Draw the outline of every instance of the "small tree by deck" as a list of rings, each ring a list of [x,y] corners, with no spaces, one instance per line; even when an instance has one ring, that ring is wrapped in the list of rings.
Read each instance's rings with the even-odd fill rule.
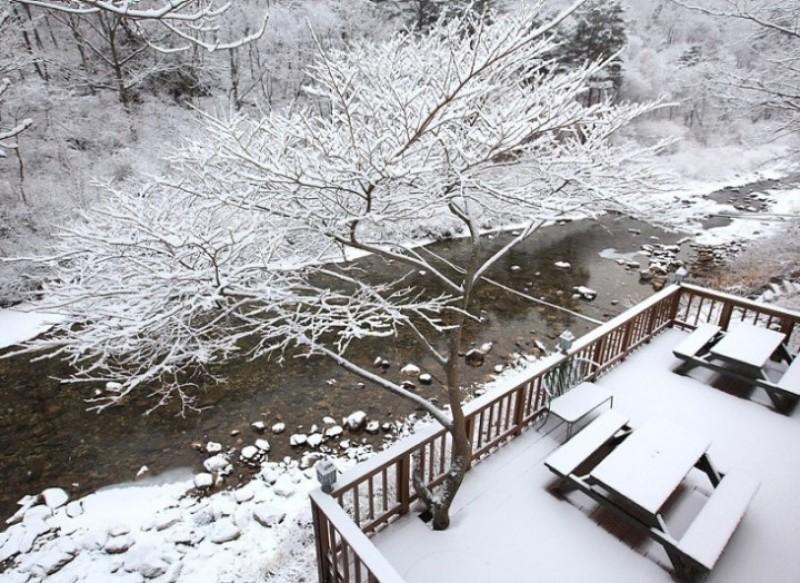
[[[611,208],[646,208],[649,203],[638,194],[652,176],[649,166],[636,160],[650,152],[627,147],[617,130],[655,105],[584,106],[579,99],[600,67],[596,62],[563,73],[543,56],[554,53],[550,33],[580,2],[545,25],[534,27],[536,13],[491,16],[491,24],[470,12],[457,21],[439,22],[428,35],[399,35],[382,44],[355,44],[346,51],[320,52],[320,62],[309,71],[308,93],[329,106],[270,113],[261,119],[206,117],[207,136],[180,149],[172,161],[173,175],[139,192],[117,192],[61,238],[56,277],[44,290],[50,306],[71,316],[56,334],[31,346],[65,358],[76,368],[73,381],[115,381],[93,404],[100,409],[119,402],[134,391],[149,391],[160,405],[173,398],[191,407],[193,375],[212,363],[244,351],[255,358],[299,348],[307,357],[326,356],[354,374],[425,409],[451,435],[452,463],[442,484],[434,491],[417,479],[414,484],[433,515],[433,528],[442,529],[449,525],[449,509],[469,465],[472,451],[462,408],[463,329],[466,321],[477,320],[471,301],[486,272],[513,247],[565,212],[588,217]],[[445,409],[419,394],[355,364],[348,356],[350,344],[364,337],[392,338],[400,327],[409,328],[442,368],[448,403]],[[470,251],[462,265],[446,261],[420,245],[433,229],[457,229],[466,235]],[[378,283],[350,262],[330,262],[351,251],[371,253],[397,266],[396,280]],[[500,251],[490,255],[483,250],[482,227],[522,222],[527,224]],[[406,284],[410,273],[424,274],[434,286]]]

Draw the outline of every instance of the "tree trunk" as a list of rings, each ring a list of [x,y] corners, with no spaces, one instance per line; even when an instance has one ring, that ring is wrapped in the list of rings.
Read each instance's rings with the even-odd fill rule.
[[[434,494],[427,489],[418,487],[419,478],[415,471],[414,484],[418,494],[427,505],[433,516],[432,523],[433,530],[446,530],[450,523],[449,510],[456,495],[470,466],[472,455],[472,442],[468,433],[462,405],[461,380],[461,347],[464,328],[467,318],[465,314],[469,308],[473,286],[472,281],[480,265],[481,244],[478,232],[474,225],[470,224],[472,248],[463,279],[464,290],[460,305],[462,311],[458,312],[448,339],[448,357],[445,367],[448,397],[452,418],[452,427],[450,431],[452,438],[451,460],[450,467],[439,490]]]

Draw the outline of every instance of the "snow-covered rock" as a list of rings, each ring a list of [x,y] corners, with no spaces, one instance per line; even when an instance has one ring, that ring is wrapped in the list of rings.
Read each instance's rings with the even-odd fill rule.
[[[350,431],[358,431],[364,428],[365,424],[366,424],[367,416],[365,412],[360,410],[352,413],[346,418],[345,423]]]
[[[485,354],[478,349],[470,349],[465,355],[465,362],[470,366],[475,367],[479,367],[483,365],[485,358]]]
[[[563,261],[558,261],[553,263],[556,268],[563,269],[567,269],[571,268],[571,264],[569,262]]]
[[[256,522],[267,528],[270,528],[284,521],[286,514],[267,504],[258,504],[253,510],[252,515]]]
[[[226,519],[220,521],[216,524],[209,537],[210,541],[216,544],[223,544],[237,539],[241,536],[241,532],[238,527],[234,524],[232,520]]]
[[[377,434],[380,430],[380,425],[379,421],[374,420],[367,423],[366,427],[366,431],[371,434]]]
[[[517,272],[521,271],[521,267],[518,265],[511,265],[510,267],[510,271],[513,272]]]
[[[212,474],[203,472],[195,475],[193,482],[196,488],[201,489],[210,488],[213,484],[214,480]]]
[[[224,476],[229,475],[234,470],[228,459],[224,454],[218,454],[204,460],[203,465],[207,472]]]
[[[256,439],[254,443],[255,447],[265,453],[269,452],[271,450],[271,446],[269,442],[265,439]]]
[[[277,434],[283,433],[284,432],[286,428],[286,424],[282,422],[276,422],[271,428],[272,433]]]
[[[505,368],[504,365],[500,364],[496,364],[493,369],[495,373],[500,374],[498,373],[502,373]]]
[[[164,530],[176,524],[181,521],[181,515],[179,511],[175,509],[171,509],[156,517],[155,528],[159,531]]]
[[[212,454],[216,454],[222,452],[222,444],[217,442],[209,441],[205,447],[206,452]]]
[[[597,295],[597,291],[591,288],[584,286],[576,286],[571,289],[581,297],[585,299],[590,301],[595,299]]]
[[[62,488],[48,488],[41,492],[40,497],[42,501],[48,508],[53,509],[59,508],[67,503],[69,499],[69,495]]]
[[[308,440],[308,436],[304,434],[292,434],[290,438],[289,442],[291,446],[296,447],[302,446],[306,444]]]
[[[126,552],[133,546],[135,542],[132,536],[126,534],[121,536],[113,536],[108,539],[103,547],[106,553],[111,554],[118,554]]]
[[[333,425],[337,422],[336,421],[333,417],[329,416],[325,416],[322,420],[323,424],[328,425]]]
[[[295,486],[291,478],[287,475],[282,475],[276,482],[273,486],[273,492],[277,495],[285,498],[291,496],[295,491]]]
[[[325,432],[325,436],[329,438],[334,438],[338,437],[343,434],[343,428],[339,425],[333,425],[327,428]]]
[[[430,385],[432,382],[432,377],[429,373],[424,373],[419,375],[418,380],[421,384],[426,385]]]
[[[309,435],[307,439],[307,443],[310,447],[315,448],[319,447],[323,441],[323,436],[319,433],[314,433]]]
[[[260,433],[264,431],[266,427],[266,425],[263,421],[259,420],[252,423],[251,422],[251,427],[256,431]]]
[[[262,452],[256,447],[252,445],[249,445],[242,448],[240,455],[241,459],[246,462],[251,462],[255,460],[262,455]]]
[[[402,367],[401,374],[408,376],[416,376],[421,373],[421,369],[416,365],[409,363]]]

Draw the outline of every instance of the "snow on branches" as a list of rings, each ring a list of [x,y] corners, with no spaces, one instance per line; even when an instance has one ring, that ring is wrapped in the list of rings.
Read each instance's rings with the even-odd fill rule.
[[[232,5],[229,1],[224,3],[214,0],[107,0],[10,0],[26,5],[75,16],[85,16],[103,14],[124,19],[132,24],[151,47],[162,52],[184,51],[196,45],[209,51],[237,48],[260,38],[265,32],[269,14],[265,11],[262,21],[255,32],[233,40],[225,41],[219,38],[219,22]],[[153,38],[146,30],[148,23],[156,23],[181,41],[178,45],[168,46],[161,44],[161,38]]]
[[[175,396],[189,406],[196,373],[236,353],[257,357],[291,349],[331,357],[345,368],[419,404],[448,427],[450,417],[432,403],[348,361],[346,351],[351,341],[367,336],[392,337],[399,327],[408,327],[443,366],[454,384],[450,405],[454,412],[460,408],[456,368],[463,322],[469,318],[471,292],[491,264],[542,225],[565,214],[590,217],[614,207],[655,215],[657,209],[639,193],[654,175],[644,157],[658,148],[633,149],[617,134],[630,120],[659,106],[601,103],[585,106],[580,97],[603,62],[566,70],[553,63],[551,32],[580,2],[544,26],[535,26],[537,11],[482,17],[471,12],[454,21],[441,21],[426,34],[400,34],[381,44],[359,42],[341,51],[320,52],[319,61],[310,71],[307,93],[316,105],[272,112],[261,118],[205,116],[206,136],[179,149],[171,160],[172,174],[140,192],[112,192],[104,205],[86,214],[85,221],[66,232],[52,261],[58,274],[44,291],[49,308],[71,316],[58,333],[31,346],[63,357],[76,367],[75,380],[113,381],[118,390],[104,393],[95,405],[102,408],[141,388],[154,393],[160,404]],[[465,233],[473,251],[463,265],[450,264],[419,246],[430,232],[443,226]],[[482,253],[480,231],[486,226],[524,222],[529,225],[499,253],[489,257]],[[396,265],[395,281],[377,282],[355,262],[332,263],[353,252],[374,254]],[[407,284],[409,274],[423,272],[431,285]]]

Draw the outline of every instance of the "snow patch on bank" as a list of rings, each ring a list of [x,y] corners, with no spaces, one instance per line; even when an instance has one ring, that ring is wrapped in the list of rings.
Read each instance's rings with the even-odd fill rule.
[[[768,190],[764,192],[766,200],[770,202],[770,209],[765,213],[753,213],[749,215],[735,209],[729,205],[720,205],[723,213],[742,215],[743,218],[734,218],[729,225],[707,230],[693,240],[697,243],[707,245],[716,245],[723,244],[733,241],[747,241],[776,234],[784,227],[786,221],[800,219],[800,188],[788,190]]]
[[[31,305],[23,305],[10,309],[0,309],[0,349],[19,344],[32,339],[43,333],[64,320],[64,316],[36,311],[36,307]]]

